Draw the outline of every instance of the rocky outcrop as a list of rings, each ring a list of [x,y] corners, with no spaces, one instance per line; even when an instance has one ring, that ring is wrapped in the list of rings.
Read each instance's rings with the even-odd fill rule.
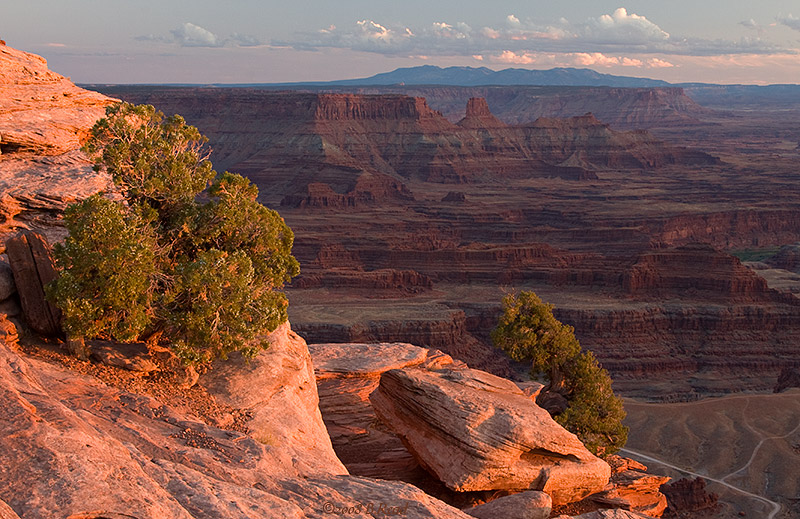
[[[498,498],[487,503],[466,509],[463,512],[479,519],[548,519],[550,515],[552,502],[550,496],[544,492],[534,491],[526,491]]]
[[[346,470],[334,453],[318,407],[319,401],[311,358],[304,340],[292,331],[287,321],[267,337],[271,346],[252,359],[244,359],[239,353],[233,353],[224,361],[217,361],[209,371],[201,376],[199,383],[222,404],[245,411],[249,418],[246,425],[251,435],[262,443],[279,448],[282,463],[296,466],[305,473],[348,474]]]
[[[457,491],[496,490],[541,490],[551,495],[554,505],[576,501],[603,488],[609,480],[610,468],[606,463],[590,454],[576,437],[554,422],[548,413],[539,407],[512,382],[480,371],[468,369],[444,369],[433,371],[418,369],[403,369],[384,372],[377,391],[372,393],[370,400],[378,417],[402,438],[404,443],[424,467],[450,488]]]
[[[514,125],[526,124],[541,117],[556,118],[574,117],[590,112],[616,129],[630,129],[699,126],[706,119],[714,115],[713,111],[703,107],[685,93],[687,89],[676,87],[635,88],[572,86],[488,86],[477,87],[394,85],[376,86],[331,87],[325,91],[370,94],[395,93],[426,98],[431,107],[439,111],[450,121],[457,122],[465,116],[465,105],[470,98],[485,98],[493,113],[505,124]],[[796,99],[796,94],[791,94],[791,99]]]
[[[560,178],[582,180],[598,178],[594,170],[612,167],[632,167],[650,169],[673,163],[711,164],[717,160],[702,153],[690,153],[664,144],[643,133],[620,133],[592,118],[578,117],[561,124],[543,120],[528,126],[510,127],[493,117],[484,98],[470,99],[466,117],[456,126],[428,106],[423,98],[394,95],[375,95],[273,92],[264,90],[179,89],[126,87],[112,91],[128,101],[150,103],[167,112],[179,112],[208,135],[215,150],[215,163],[223,168],[239,171],[252,179],[270,199],[292,207],[353,208],[365,203],[394,204],[408,197],[407,188],[400,184],[417,180],[438,183],[470,183],[503,178]],[[370,173],[374,186],[368,189],[358,187],[364,173]],[[580,151],[587,151],[583,160],[567,160]]]
[[[467,103],[465,117],[457,123],[461,128],[480,129],[503,128],[507,126],[494,116],[490,110],[488,104],[484,98],[470,98]]]
[[[49,70],[45,58],[6,46],[0,46],[0,127],[0,151],[3,155],[28,152],[39,155],[58,155],[78,148],[88,136],[88,130],[104,113],[104,108],[116,101],[103,95],[76,87],[69,79]]]
[[[773,391],[775,393],[779,393],[791,388],[800,387],[800,367],[785,367],[780,373]]]
[[[6,250],[14,277],[15,284],[21,303],[24,318],[31,329],[41,334],[51,336],[61,333],[60,321],[61,317],[59,309],[46,299],[44,287],[57,278],[57,274],[49,245],[44,237],[37,233],[26,231],[8,240],[6,244]]]
[[[662,486],[669,482],[671,478],[646,473],[647,467],[633,460],[614,455],[607,459],[612,469],[611,481],[613,488],[594,495],[588,498],[602,507],[610,507],[633,511],[652,517],[661,517],[667,507],[667,497],[659,490]]]
[[[0,344],[0,390],[4,403],[0,408],[0,449],[4,454],[4,470],[0,471],[0,499],[22,519],[49,519],[55,513],[62,517],[135,517],[139,519],[271,519],[277,517],[322,518],[361,506],[376,511],[402,511],[406,517],[460,519],[470,517],[406,484],[339,475],[339,468],[318,466],[308,472],[304,471],[315,464],[286,454],[287,444],[268,444],[241,433],[219,429],[183,415],[152,398],[120,391],[34,358],[22,357]]]
[[[542,117],[569,117],[591,112],[601,120],[616,128],[627,129],[680,126],[690,126],[698,124],[709,112],[686,95],[683,88],[588,88],[584,87],[551,89],[534,87],[502,90],[497,88],[487,89],[486,97],[500,119],[509,123],[520,124]]]
[[[784,297],[775,290],[770,290],[765,280],[746,267],[735,257],[721,252],[706,244],[692,244],[671,249],[644,253],[626,274],[623,280],[623,286],[629,295],[664,298],[687,296],[701,298],[705,300],[718,300],[722,302],[793,301],[791,297]]]
[[[351,474],[356,475],[418,483],[426,478],[424,472],[396,434],[378,420],[368,397],[378,386],[381,374],[391,369],[401,369],[418,366],[450,366],[459,365],[449,357],[424,348],[402,343],[357,343],[329,344],[309,344],[309,350],[312,356],[320,401],[320,410],[336,454]]]
[[[90,163],[78,149],[87,138],[94,122],[104,114],[105,107],[117,101],[100,94],[77,87],[66,78],[49,70],[43,58],[5,46],[0,46],[0,239],[20,228],[46,229],[49,239],[63,238],[64,231],[55,228],[66,205],[102,190],[110,190],[112,184],[109,176],[93,171]]]
[[[702,478],[697,478],[682,478],[662,486],[661,491],[666,495],[669,511],[678,514],[683,514],[697,512],[703,510],[710,510],[717,506],[718,500],[718,494],[711,493],[706,490],[706,481]]]
[[[575,162],[566,162],[577,153],[581,153],[580,164],[587,164],[594,168],[645,169],[655,169],[670,164],[714,165],[719,163],[719,159],[702,152],[666,146],[644,131],[628,132],[618,132],[611,130],[607,123],[602,122],[590,112],[583,115],[565,119],[541,118],[522,127],[524,143],[539,155],[554,163],[575,167]]]

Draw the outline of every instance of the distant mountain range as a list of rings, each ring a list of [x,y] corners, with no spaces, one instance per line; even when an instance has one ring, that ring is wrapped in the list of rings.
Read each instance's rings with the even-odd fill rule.
[[[402,68],[364,78],[318,82],[210,84],[161,84],[168,87],[239,87],[319,91],[357,91],[364,93],[366,88],[379,91],[395,92],[399,89],[416,89],[437,86],[469,88],[484,87],[616,87],[633,88],[682,87],[687,95],[703,106],[723,109],[735,107],[744,108],[769,107],[778,108],[800,108],[800,85],[720,85],[700,83],[680,83],[672,84],[662,80],[600,73],[590,69],[574,68],[555,68],[547,70],[534,70],[511,68],[497,71],[484,67],[441,67],[430,65]],[[82,85],[92,90],[104,85]],[[428,97],[424,93],[410,94]]]
[[[623,87],[647,87],[670,86],[668,82],[646,78],[619,76],[600,73],[589,69],[567,68],[555,68],[547,70],[533,70],[514,68],[495,71],[485,67],[449,67],[445,68],[429,65],[415,67],[399,68],[393,71],[379,74],[366,78],[325,82],[330,85],[423,85],[474,86],[495,85],[500,86],[538,85],[545,86],[600,86]]]

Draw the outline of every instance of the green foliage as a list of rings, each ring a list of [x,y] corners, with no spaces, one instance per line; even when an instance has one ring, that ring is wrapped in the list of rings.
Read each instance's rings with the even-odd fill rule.
[[[57,302],[63,313],[63,327],[69,335],[90,337],[107,334],[124,341],[134,340],[151,322],[152,279],[156,271],[156,240],[149,222],[122,206],[98,195],[94,196],[71,206],[65,211],[65,221],[69,234],[64,243],[55,246],[55,257],[63,271],[55,284],[48,287],[48,295]]]
[[[563,324],[552,315],[553,305],[544,303],[534,292],[524,291],[517,296],[508,294],[503,301],[503,313],[496,328],[492,332],[491,336],[495,346],[501,348],[515,361],[531,360],[533,373],[564,370],[564,364],[580,353],[580,346],[574,335],[574,328]]]
[[[779,252],[780,247],[776,246],[774,247],[770,247],[754,249],[729,250],[728,253],[736,257],[743,262],[747,262],[754,261],[752,262],[763,261],[770,258]]]
[[[624,446],[627,439],[627,428],[622,424],[625,414],[621,399],[615,396],[612,389],[612,381],[607,371],[602,368],[590,351],[582,352],[572,327],[562,323],[553,316],[553,305],[545,303],[533,292],[524,291],[517,295],[508,295],[503,300],[503,311],[498,324],[491,334],[495,346],[501,348],[515,361],[531,361],[531,376],[545,375],[549,383],[547,390],[564,394],[569,404],[568,409],[554,417],[564,427],[578,436],[591,452],[603,456],[612,454]]]
[[[578,436],[591,452],[604,455],[613,454],[623,447],[627,440],[628,428],[621,423],[626,415],[621,399],[614,394],[612,388],[612,381],[607,371],[600,366],[591,351],[585,351],[568,364],[566,377],[569,408],[554,418],[564,427]]]
[[[236,350],[252,356],[264,345],[258,339],[286,320],[288,302],[279,289],[299,272],[299,263],[290,255],[294,236],[280,215],[257,202],[258,190],[246,179],[230,172],[216,176],[204,147],[207,139],[178,115],[166,118],[152,107],[123,103],[107,108],[106,117],[93,126],[91,138],[85,149],[95,160],[97,169],[107,169],[122,193],[123,201],[112,201],[97,195],[68,209],[66,219],[70,236],[56,254],[62,274],[50,289],[51,297],[65,313],[64,330],[73,335],[111,338],[124,341],[134,340],[147,333],[162,333],[187,363],[207,362]]]
[[[204,147],[207,140],[196,128],[185,124],[185,120],[177,114],[166,118],[152,106],[121,103],[107,108],[106,117],[98,121],[91,131],[92,137],[85,147],[86,151],[96,158],[96,169],[105,168],[123,192],[126,199],[132,201],[146,200],[152,204],[169,208],[182,205],[191,205],[196,195],[203,191],[215,175]]]

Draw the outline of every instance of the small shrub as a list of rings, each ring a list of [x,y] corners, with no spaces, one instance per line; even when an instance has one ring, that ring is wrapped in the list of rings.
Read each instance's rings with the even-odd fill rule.
[[[179,356],[189,363],[207,362],[236,350],[250,356],[266,345],[257,340],[286,320],[288,303],[280,288],[299,272],[299,264],[291,254],[294,235],[280,216],[257,201],[258,189],[246,179],[234,173],[216,174],[208,158],[204,137],[178,115],[166,118],[152,107],[123,103],[107,108],[106,117],[96,123],[85,149],[95,160],[96,169],[109,171],[124,199],[115,201],[96,195],[67,209],[65,220],[70,234],[64,244],[56,247],[56,261],[63,273],[47,291],[64,313],[64,331],[73,336],[131,341],[156,333],[171,342]]]
[[[565,325],[552,316],[553,305],[545,303],[534,292],[524,291],[517,295],[508,295],[503,300],[503,311],[498,324],[491,334],[495,346],[502,349],[515,361],[531,361],[531,376],[545,375],[549,383],[545,390],[563,394],[569,403],[567,409],[554,417],[557,422],[578,436],[590,451],[598,455],[606,456],[617,452],[627,442],[627,428],[622,424],[625,414],[621,399],[613,394],[611,377],[599,364],[590,350],[583,352],[571,326]]]

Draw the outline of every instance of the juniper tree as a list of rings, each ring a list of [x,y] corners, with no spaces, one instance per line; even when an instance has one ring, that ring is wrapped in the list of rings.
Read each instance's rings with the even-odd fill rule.
[[[265,345],[260,338],[286,320],[288,303],[280,288],[300,271],[298,263],[291,254],[293,234],[280,215],[258,203],[258,189],[242,176],[226,172],[218,176],[211,165],[204,135],[177,115],[168,118],[151,107],[121,103],[107,108],[106,117],[97,122],[84,149],[95,161],[95,169],[108,171],[123,198],[114,201],[97,195],[70,207],[64,216],[70,236],[54,250],[61,275],[48,290],[51,297],[64,312],[64,330],[71,335],[128,341],[160,333],[186,362],[206,362],[236,350],[252,355]]]
[[[606,370],[602,368],[590,351],[582,351],[573,328],[558,321],[553,314],[553,305],[543,302],[534,292],[524,291],[517,295],[508,295],[503,300],[503,310],[497,326],[492,332],[491,336],[495,346],[502,349],[515,361],[531,361],[531,376],[544,376],[549,384],[544,390],[562,394],[568,402],[567,409],[555,415],[554,419],[568,430],[577,435],[591,452],[604,456],[612,454],[624,446],[627,439],[627,427],[622,424],[625,414],[621,399],[613,393],[611,379]]]

